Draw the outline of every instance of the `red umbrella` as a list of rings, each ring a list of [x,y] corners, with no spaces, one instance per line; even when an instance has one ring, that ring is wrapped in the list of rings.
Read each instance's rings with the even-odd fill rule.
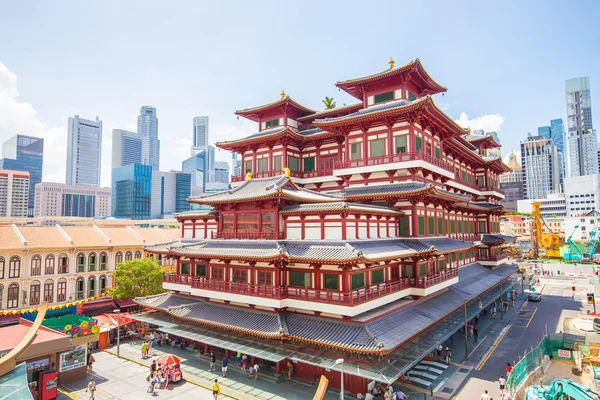
[[[160,365],[171,365],[178,364],[181,362],[179,357],[173,354],[167,354],[161,356],[157,358],[156,362]]]

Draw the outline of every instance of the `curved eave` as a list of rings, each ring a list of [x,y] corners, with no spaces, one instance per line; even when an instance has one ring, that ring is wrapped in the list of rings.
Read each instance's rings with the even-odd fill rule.
[[[210,200],[211,199],[196,199],[192,198],[188,199],[188,203],[196,204],[201,205],[211,205],[226,204],[240,202],[247,202],[260,201],[272,199],[279,197],[279,192],[271,192],[261,196],[256,196],[240,198],[230,198]]]
[[[339,107],[331,109],[317,112],[313,114],[301,117],[297,119],[298,122],[305,123],[312,121],[318,118],[323,118],[335,116],[346,113],[356,112],[364,108],[364,104],[361,102],[353,104],[345,106]]]
[[[332,132],[324,131],[305,136],[300,134],[294,130],[289,128],[270,134],[261,135],[254,137],[250,137],[224,142],[215,143],[215,146],[224,150],[233,151],[242,147],[259,144],[263,144],[268,140],[276,140],[285,137],[289,137],[300,143],[309,142],[314,139],[325,139],[337,137],[338,135]]]
[[[493,136],[478,136],[472,135],[474,136],[474,138],[470,140],[466,140],[471,143],[475,143],[480,144],[483,142],[484,146],[483,148],[487,149],[492,148],[497,148],[502,147],[494,138]]]
[[[349,351],[357,353],[366,354],[385,354],[385,348],[378,348],[377,346],[373,345],[369,347],[363,346],[348,346],[330,342],[329,341],[309,339],[301,336],[293,335],[289,335],[289,338],[324,347],[341,350]]]
[[[295,101],[287,95],[285,98],[278,100],[274,102],[259,106],[251,108],[240,110],[235,111],[235,115],[241,116],[257,122],[260,118],[260,114],[270,110],[277,107],[287,106],[291,106],[301,112],[308,114],[314,114],[315,111],[306,107]]]
[[[424,84],[422,91],[432,94],[446,92],[447,88],[436,82],[427,72],[418,58],[402,66],[386,70],[369,76],[338,82],[335,85],[358,99],[362,99],[362,95],[360,92],[360,86],[367,85],[381,80],[386,79],[409,72],[413,71],[417,73]]]
[[[169,312],[169,315],[179,319],[187,321],[191,321],[199,324],[211,327],[235,332],[253,336],[258,337],[269,339],[280,339],[284,337],[279,333],[267,333],[245,328],[241,328],[231,325],[218,323],[216,322],[190,317],[176,315]]]
[[[378,193],[367,194],[353,195],[349,194],[344,196],[347,200],[368,200],[377,199],[400,198],[406,198],[426,193],[430,191],[432,187],[426,186],[426,187],[409,191],[398,192]]]
[[[343,265],[352,264],[357,264],[361,262],[361,257],[355,256],[356,257],[343,258],[331,259],[325,258],[307,257],[303,257],[291,256],[283,255],[282,259],[289,262],[308,263],[334,264],[345,264]]]
[[[270,261],[277,260],[281,258],[281,254],[263,255],[229,255],[221,253],[222,254],[211,254],[208,252],[201,252],[200,250],[197,252],[192,252],[192,251],[185,253],[180,252],[176,250],[174,250],[169,253],[171,254],[183,257],[200,258],[221,259],[225,258],[233,260],[242,261],[248,260],[255,261]],[[235,239],[230,242],[234,243]]]
[[[439,191],[435,186],[431,190],[431,194],[435,196],[435,197],[442,198],[450,200],[457,202],[463,202],[467,200],[462,196],[460,195],[455,195],[449,192],[443,192]]]

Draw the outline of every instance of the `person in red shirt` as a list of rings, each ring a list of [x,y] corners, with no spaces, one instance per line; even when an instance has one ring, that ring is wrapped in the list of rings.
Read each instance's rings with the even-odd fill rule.
[[[507,363],[506,369],[507,375],[508,376],[512,370],[513,368],[510,363]]]

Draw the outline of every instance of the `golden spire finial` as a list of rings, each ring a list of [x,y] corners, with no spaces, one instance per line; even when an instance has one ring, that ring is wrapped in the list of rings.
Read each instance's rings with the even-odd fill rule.
[[[286,94],[284,90],[282,90],[281,93],[281,99],[284,99],[286,96]]]
[[[395,65],[395,62],[393,58],[391,56],[390,59],[388,62],[390,69],[393,69]]]

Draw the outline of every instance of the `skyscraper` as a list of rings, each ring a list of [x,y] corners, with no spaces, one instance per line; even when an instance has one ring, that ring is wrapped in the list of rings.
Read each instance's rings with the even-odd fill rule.
[[[224,161],[215,161],[215,167],[214,165],[215,175],[215,182],[223,183],[227,183],[227,185],[230,181],[229,174],[229,163]]]
[[[102,122],[98,118],[94,121],[81,118],[77,115],[68,119],[68,139],[66,173],[66,185],[85,185],[99,187],[101,180],[101,159],[102,137]]]
[[[505,197],[500,203],[509,211],[517,211],[517,201],[524,199],[523,176],[522,168],[518,161],[515,153],[511,152],[508,157],[508,160],[506,164],[512,171],[505,173],[500,176],[500,187],[505,193]]]
[[[156,116],[156,108],[149,106],[143,106],[140,111],[140,115],[138,116],[137,127],[138,134],[142,135],[142,164],[152,166],[152,170],[157,171],[159,170],[160,158],[160,142],[158,138],[158,120]]]
[[[28,215],[29,176],[29,172],[23,171],[0,170],[0,217],[27,217]]]
[[[209,116],[201,116],[199,117],[194,117],[193,122],[193,147],[199,149],[203,149],[207,147],[209,142]]]
[[[30,136],[21,135],[17,135],[3,143],[2,150],[2,160],[0,160],[0,168],[17,171],[28,171],[30,176],[28,199],[28,211],[27,216],[33,217],[34,213],[35,189],[35,184],[40,183],[42,179],[43,165],[43,157],[44,139]]]
[[[237,153],[233,152],[231,153],[232,161],[232,175],[236,176],[240,176],[241,174],[241,158],[237,156],[239,155]]]
[[[125,166],[113,169],[112,176],[112,216],[120,218],[139,219],[150,219],[151,213],[152,178],[153,174],[152,167],[148,165],[132,164]]]
[[[558,149],[553,143],[551,139],[546,139],[541,136],[529,136],[526,140],[521,142],[521,164],[523,172],[524,192],[525,198],[530,199],[538,199],[545,198],[549,193],[559,191],[561,186],[560,179]]]
[[[550,125],[551,137],[554,143],[560,151],[565,152],[565,135],[564,124],[562,118],[557,118],[559,119],[554,119],[550,121]]]
[[[200,151],[200,152],[183,161],[182,164],[182,171],[191,175],[191,185],[200,188],[200,192],[203,193],[204,191],[204,186],[206,181],[205,177],[206,159],[206,151]]]
[[[566,85],[567,123],[568,127],[570,170],[571,176],[580,176],[594,174],[598,174],[597,141],[597,137],[592,125],[592,117],[590,84],[588,76],[566,80]]]
[[[112,152],[112,160],[111,164],[113,169],[131,164],[142,164],[142,148],[143,136],[137,133],[119,129],[113,129]]]
[[[167,215],[173,215],[177,213],[190,210],[190,206],[187,200],[191,193],[191,174],[177,171],[173,171],[167,172],[159,171],[152,174],[152,185],[151,218],[161,218]]]
[[[551,139],[551,127],[549,126],[541,126],[543,127],[538,127],[538,136],[541,136],[546,139]]]

